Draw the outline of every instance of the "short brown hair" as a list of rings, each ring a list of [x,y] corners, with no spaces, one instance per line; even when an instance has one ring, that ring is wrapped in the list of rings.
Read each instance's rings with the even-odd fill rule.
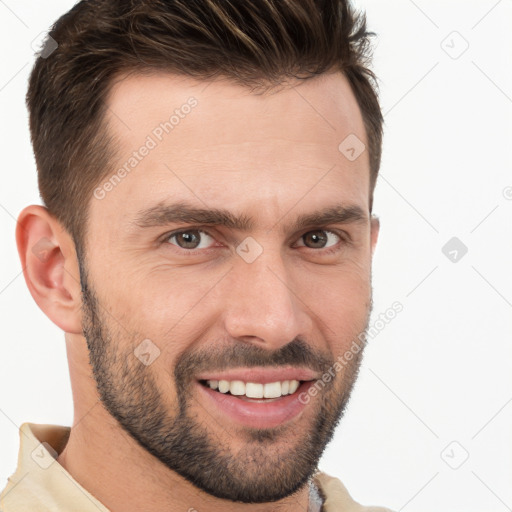
[[[48,56],[43,49],[32,70],[27,97],[32,141],[38,170],[38,181],[41,198],[48,209],[80,245],[84,242],[88,204],[95,186],[112,171],[116,145],[105,125],[106,99],[115,77],[127,72],[167,71],[202,79],[224,77],[251,88],[279,84],[290,78],[306,79],[331,70],[341,70],[349,81],[361,110],[367,134],[370,163],[370,208],[381,157],[383,120],[376,92],[375,76],[369,69],[369,36],[364,15],[355,12],[347,0],[82,0],[53,24],[47,40],[59,46]]]

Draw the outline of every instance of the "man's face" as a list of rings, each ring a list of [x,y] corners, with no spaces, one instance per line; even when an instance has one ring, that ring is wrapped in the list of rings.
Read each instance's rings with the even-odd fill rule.
[[[200,82],[165,74],[149,76],[131,76],[116,83],[109,98],[108,127],[119,146],[115,178],[99,183],[90,204],[85,256],[80,266],[84,292],[84,327],[98,390],[106,408],[132,437],[164,464],[213,496],[246,502],[276,501],[299,489],[313,473],[348,400],[361,359],[362,350],[338,372],[334,365],[367,327],[371,301],[370,264],[377,230],[369,218],[369,171],[367,151],[356,158],[341,142],[365,139],[362,117],[345,78],[340,74],[326,75],[261,95],[226,81]],[[314,394],[309,390],[329,369],[335,375]],[[312,218],[330,212],[330,217]],[[214,210],[225,214],[215,218]]]

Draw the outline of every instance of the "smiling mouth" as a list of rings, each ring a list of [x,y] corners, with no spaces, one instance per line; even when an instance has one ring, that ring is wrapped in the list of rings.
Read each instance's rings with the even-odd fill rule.
[[[258,402],[264,402],[273,401],[289,395],[293,395],[304,381],[294,380],[288,380],[265,383],[246,382],[238,380],[231,381],[223,380],[199,380],[200,384],[212,390],[223,394],[230,395],[245,401]]]

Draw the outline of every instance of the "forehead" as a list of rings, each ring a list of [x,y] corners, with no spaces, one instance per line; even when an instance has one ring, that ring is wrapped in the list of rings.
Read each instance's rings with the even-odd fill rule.
[[[151,75],[128,75],[117,80],[111,89],[107,104],[106,123],[117,144],[116,166],[98,185],[104,196],[101,201],[92,199],[91,212],[93,218],[116,217],[121,212],[126,216],[165,201],[174,200],[188,200],[200,206],[225,207],[231,206],[239,212],[256,208],[261,217],[261,205],[267,206],[269,219],[301,201],[303,207],[309,204],[316,210],[324,203],[346,201],[368,209],[369,181],[369,162],[366,150],[355,160],[339,149],[344,149],[344,141],[356,142],[358,152],[367,144],[363,121],[355,98],[345,77],[340,73],[327,74],[313,79],[291,82],[276,90],[258,93],[227,80],[201,81],[165,73]]]
[[[324,136],[327,142],[335,142],[340,138],[352,133],[365,140],[365,132],[361,114],[347,79],[340,73],[325,74],[312,79],[289,81],[274,89],[259,93],[226,79],[203,81],[166,73],[154,73],[146,75],[130,74],[119,77],[112,86],[107,102],[107,118],[109,126],[125,142],[129,149],[138,143],[140,132],[151,134],[159,124],[171,120],[174,127],[172,137],[177,143],[191,132],[196,136],[196,144],[187,144],[187,150],[194,149],[204,152],[211,146],[223,143],[235,144],[262,141],[278,144],[283,137],[296,142],[310,143]],[[186,124],[181,122],[188,114],[187,104],[192,98],[197,105],[192,110],[193,115]],[[170,120],[174,114],[179,118]],[[181,149],[176,144],[175,151]]]

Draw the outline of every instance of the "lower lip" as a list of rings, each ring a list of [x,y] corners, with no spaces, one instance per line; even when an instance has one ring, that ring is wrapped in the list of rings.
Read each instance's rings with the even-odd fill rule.
[[[278,398],[255,402],[247,401],[232,395],[212,390],[196,381],[196,386],[209,412],[211,411],[213,415],[219,416],[219,411],[223,418],[227,417],[239,424],[244,426],[261,429],[277,427],[298,417],[308,404],[302,403],[298,398],[301,393],[306,392],[315,383],[311,381],[302,383],[295,393]]]

